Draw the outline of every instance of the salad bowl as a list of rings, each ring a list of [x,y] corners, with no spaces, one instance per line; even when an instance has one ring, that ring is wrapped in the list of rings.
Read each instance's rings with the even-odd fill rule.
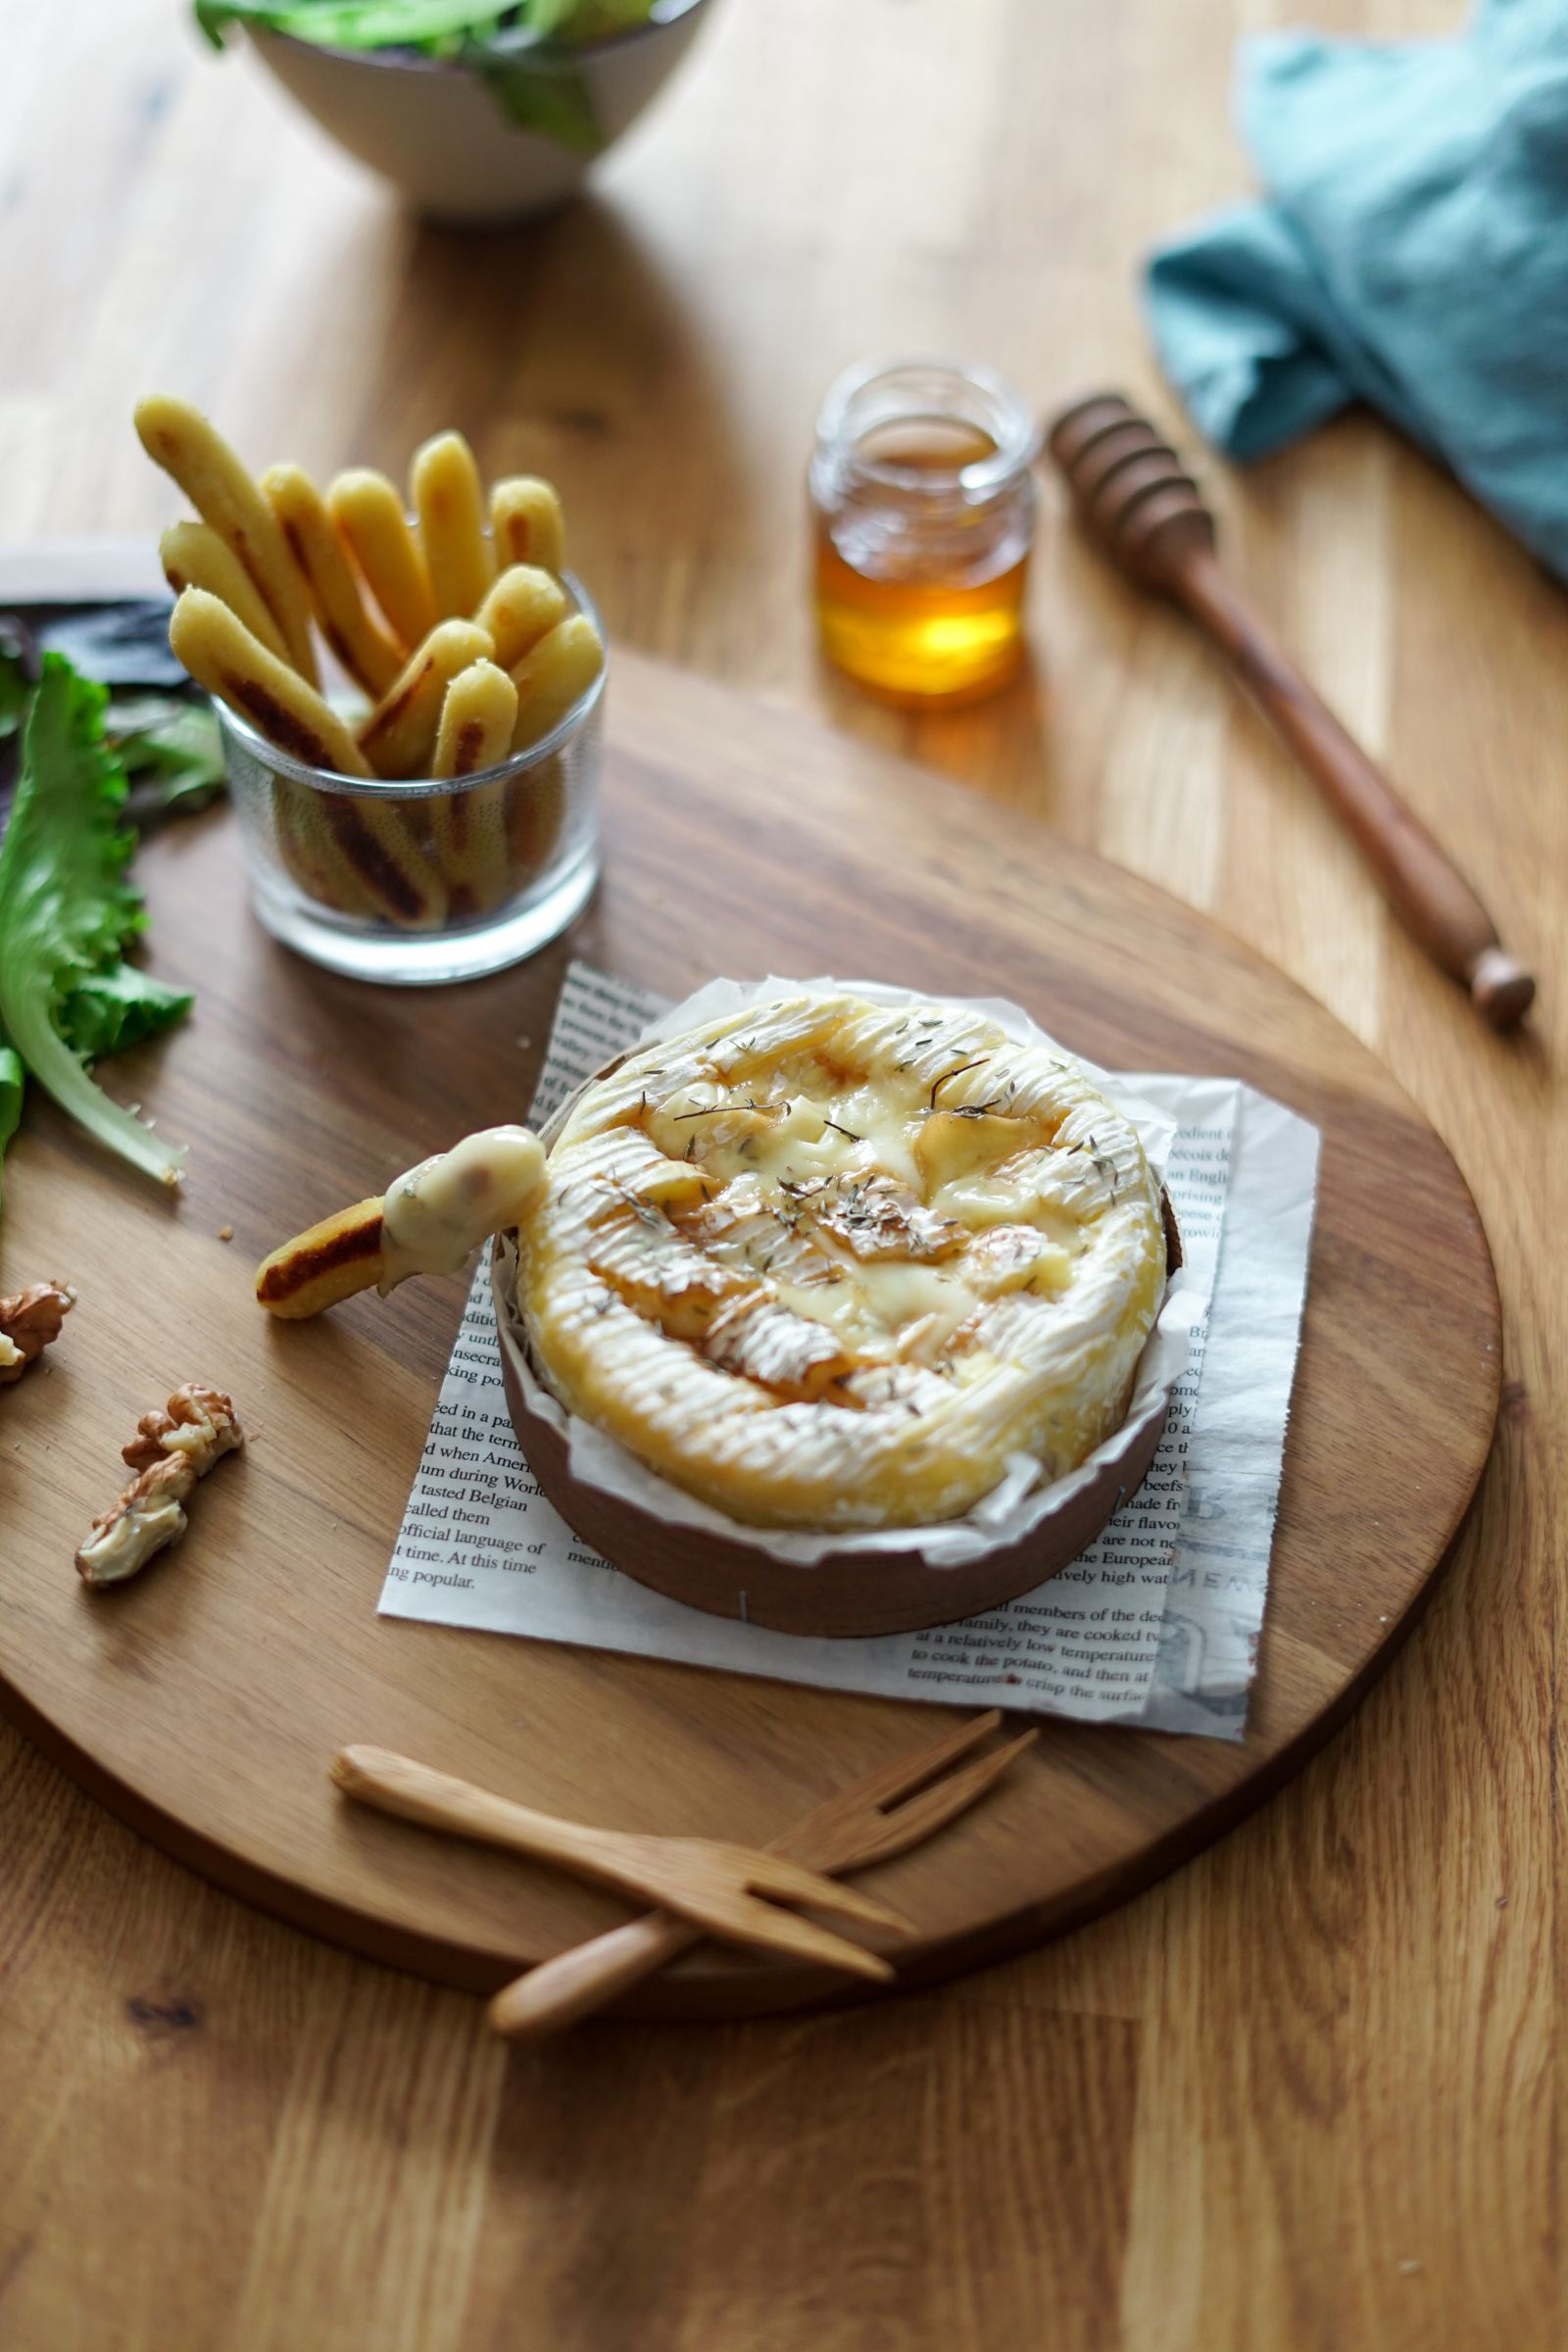
[[[338,49],[253,25],[248,37],[270,73],[341,147],[393,185],[415,210],[438,223],[473,227],[513,225],[559,206],[582,187],[594,163],[649,106],[691,47],[710,0],[656,0],[647,22],[572,52],[569,71],[511,81],[523,103],[512,106],[496,81],[465,60],[427,56],[409,49]]]

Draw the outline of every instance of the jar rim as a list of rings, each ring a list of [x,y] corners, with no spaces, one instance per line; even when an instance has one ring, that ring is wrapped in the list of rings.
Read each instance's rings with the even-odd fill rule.
[[[1041,451],[1042,428],[1017,390],[1004,376],[983,365],[939,355],[919,354],[874,358],[847,368],[830,384],[817,416],[816,436],[818,448],[841,448],[853,439],[850,417],[855,403],[883,379],[926,375],[970,387],[982,393],[994,413],[983,425],[997,443],[991,455],[952,467],[911,466],[855,452],[855,469],[866,480],[890,488],[946,497],[956,487],[967,497],[983,497],[1002,489],[1031,468]],[[897,421],[897,410],[870,423]]]

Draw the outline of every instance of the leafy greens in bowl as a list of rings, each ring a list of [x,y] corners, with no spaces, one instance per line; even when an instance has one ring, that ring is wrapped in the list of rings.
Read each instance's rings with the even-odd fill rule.
[[[194,0],[196,20],[215,46],[222,46],[225,32],[234,25],[326,51],[389,62],[430,62],[466,69],[482,79],[507,123],[544,139],[584,160],[598,155],[623,124],[604,118],[588,61],[593,52],[635,32],[653,32],[698,11],[703,0],[526,0],[499,9],[492,0]]]

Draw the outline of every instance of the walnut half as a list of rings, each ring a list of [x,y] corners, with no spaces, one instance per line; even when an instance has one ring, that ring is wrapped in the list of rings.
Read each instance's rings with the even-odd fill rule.
[[[136,1437],[122,1448],[122,1459],[138,1472],[111,1508],[94,1519],[90,1535],[74,1556],[78,1571],[90,1586],[105,1586],[134,1575],[156,1552],[178,1540],[188,1524],[183,1506],[193,1487],[220,1455],[243,1446],[244,1437],[229,1396],[208,1386],[192,1382],[173,1392],[165,1407],[142,1415]]]
[[[75,1292],[58,1282],[35,1283],[13,1297],[0,1297],[0,1386],[19,1380],[29,1365],[59,1337],[64,1318],[75,1301]]]

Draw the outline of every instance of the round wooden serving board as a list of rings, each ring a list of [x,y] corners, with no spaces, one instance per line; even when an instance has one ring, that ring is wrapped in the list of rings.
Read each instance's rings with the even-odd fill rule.
[[[900,1981],[920,1981],[1035,1941],[1125,1897],[1218,1835],[1326,1737],[1411,1625],[1468,1502],[1489,1447],[1499,1382],[1498,1314],[1490,1257],[1467,1188],[1432,1128],[1380,1065],[1318,1005],[1200,916],[1047,833],[796,718],[622,655],[612,683],[606,887],[570,939],[524,969],[448,992],[396,994],[319,975],[269,941],[247,914],[232,821],[222,812],[172,829],[143,854],[155,968],[199,990],[195,1019],[159,1050],[110,1066],[109,1084],[193,1147],[183,1197],[164,1198],[98,1152],[34,1094],[7,1165],[0,1289],[58,1273],[80,1292],[53,1363],[0,1396],[0,1698],[43,1747],[152,1838],[231,1889],[371,1955],[477,1989],[626,1914],[618,1904],[537,1868],[342,1804],[325,1776],[339,1744],[375,1741],[543,1806],[618,1827],[767,1839],[841,1784],[931,1737],[947,1711],[378,1618],[375,1603],[462,1304],[462,1282],[417,1285],[305,1326],[273,1325],[251,1302],[253,1264],[278,1238],[474,1126],[524,1112],[568,952],[676,996],[714,973],[855,973],[955,993],[1006,993],[1070,1045],[1112,1066],[1239,1074],[1315,1120],[1324,1134],[1318,1219],[1260,1665],[1246,1740],[1235,1743],[1047,1724],[1038,1746],[970,1822],[874,1875],[874,1886],[918,1925]],[[120,1448],[141,1412],[190,1377],[231,1390],[253,1442],[202,1486],[185,1545],[122,1591],[89,1595],[71,1567],[75,1543],[121,1484]],[[797,2005],[837,1991],[816,1975],[704,1950],[634,1998],[643,2013],[736,2014]]]

